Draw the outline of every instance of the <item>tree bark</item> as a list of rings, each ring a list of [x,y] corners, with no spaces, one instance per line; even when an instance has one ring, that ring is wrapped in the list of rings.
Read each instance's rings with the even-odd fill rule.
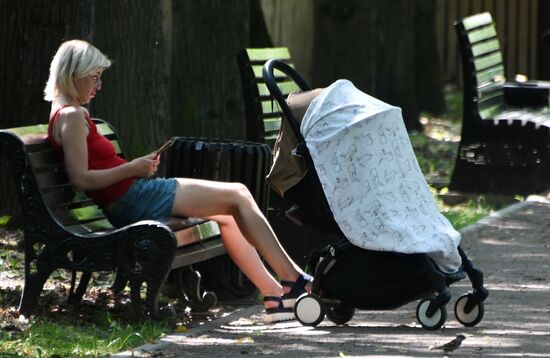
[[[0,88],[0,128],[11,128],[27,125],[47,122],[50,107],[48,102],[43,100],[43,92],[49,73],[49,64],[59,45],[66,39],[82,36],[80,22],[80,3],[67,0],[54,0],[45,2],[38,0],[28,0],[26,1],[0,1],[0,45],[2,56],[2,84]],[[11,214],[12,218],[10,224],[20,225],[19,206],[5,160],[0,160],[0,215]]]
[[[435,29],[436,4],[435,0],[425,0],[421,1],[414,1],[415,10],[414,11],[414,56],[416,80],[416,97],[418,104],[420,110],[429,112],[433,114],[440,114],[444,112],[446,107],[443,92],[443,83],[440,58],[437,49],[437,41]]]
[[[538,80],[550,80],[550,43],[546,42],[545,43],[541,37],[541,49],[539,53],[538,64],[539,65],[538,72],[539,73]],[[538,33],[542,36],[550,31],[550,18],[548,15],[550,12],[550,2],[541,0],[539,0],[539,22]]]
[[[219,137],[227,139],[244,138],[245,128],[243,103],[238,69],[235,56],[238,51],[248,45],[249,35],[248,1],[238,0],[213,0],[205,2],[201,1],[173,1],[173,61],[170,83],[170,105],[173,112],[173,132],[183,135]]]
[[[134,0],[97,0],[95,4],[95,28],[94,45],[110,58],[114,64],[102,75],[103,87],[91,104],[93,116],[105,119],[114,125],[130,158],[150,153],[171,136],[171,121],[168,100],[168,83],[166,74],[164,50],[164,35],[162,25],[162,13],[161,2],[156,0],[141,0],[138,7]]]
[[[315,15],[313,79],[313,86],[325,86],[340,78],[346,78],[354,82],[358,88],[391,104],[402,108],[404,120],[408,130],[422,130],[418,115],[427,105],[440,109],[431,102],[442,103],[442,89],[440,84],[437,60],[436,41],[430,39],[433,34],[434,18],[426,8],[408,0],[394,0],[390,1],[378,0],[365,1],[355,0],[342,0],[338,2],[327,0],[315,0]]]

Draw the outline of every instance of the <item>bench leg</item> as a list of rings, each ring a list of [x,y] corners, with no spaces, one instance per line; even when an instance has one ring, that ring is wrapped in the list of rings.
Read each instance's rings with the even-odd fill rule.
[[[190,266],[186,266],[178,269],[173,272],[178,298],[185,301],[186,303],[192,310],[200,312],[206,311],[212,308],[217,302],[217,298],[214,292],[208,291],[202,291],[201,284],[201,276],[199,272],[195,270]]]
[[[111,285],[111,290],[116,294],[118,294],[125,288],[128,283],[129,277],[129,275],[125,272],[123,267],[119,267],[116,272],[115,280],[114,281],[112,287]]]
[[[81,304],[82,298],[86,291],[88,285],[91,278],[92,272],[87,271],[82,273],[79,283],[75,291],[73,293],[74,283],[74,277],[77,273],[73,271],[73,279],[71,285],[71,290],[69,294],[68,303],[72,305],[77,306]]]
[[[161,285],[168,274],[175,252],[176,244],[174,236],[164,227],[154,224],[146,226],[137,226],[129,228],[123,233],[124,237],[117,241],[120,245],[119,250],[119,271],[121,275],[119,283],[125,282],[127,277],[129,283],[133,310],[138,317],[143,317],[145,313],[152,318],[160,318],[158,306],[158,298]],[[141,291],[142,285],[146,283],[146,296],[142,298]]]
[[[25,270],[24,286],[18,310],[20,314],[27,316],[32,314],[36,306],[41,292],[46,281],[53,271],[53,268],[38,268],[36,272],[30,273],[30,267],[26,267]],[[24,266],[29,266],[26,262]]]

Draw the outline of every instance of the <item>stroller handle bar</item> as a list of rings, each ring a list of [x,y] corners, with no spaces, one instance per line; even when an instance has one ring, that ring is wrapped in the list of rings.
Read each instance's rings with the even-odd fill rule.
[[[274,71],[276,69],[282,72],[294,81],[302,91],[309,91],[313,88],[296,72],[296,70],[286,63],[280,60],[274,59],[270,59],[265,64],[262,70],[262,76],[272,96],[277,100],[297,139],[299,144],[306,143],[300,131],[299,125],[293,115],[289,108],[285,98],[277,84]]]

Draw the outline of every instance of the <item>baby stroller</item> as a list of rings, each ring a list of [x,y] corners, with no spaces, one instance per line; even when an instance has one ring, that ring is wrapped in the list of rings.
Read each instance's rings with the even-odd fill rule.
[[[373,310],[391,310],[420,299],[416,312],[417,321],[427,330],[436,330],[444,324],[447,318],[446,305],[451,298],[448,286],[468,276],[474,290],[457,298],[454,310],[456,319],[466,327],[476,326],[484,317],[484,303],[489,291],[483,286],[483,273],[474,267],[458,244],[453,247],[459,263],[454,271],[443,270],[427,253],[407,253],[361,247],[351,242],[351,238],[345,234],[349,228],[343,229],[341,215],[337,221],[331,207],[336,205],[327,199],[326,186],[321,180],[317,168],[324,170],[323,163],[315,163],[305,139],[300,130],[300,125],[279,88],[279,82],[287,80],[286,76],[295,82],[303,92],[312,91],[310,87],[293,68],[280,60],[268,60],[263,69],[263,77],[272,97],[276,100],[284,115],[283,120],[296,138],[297,144],[292,150],[292,155],[305,161],[306,173],[298,183],[283,194],[298,203],[286,214],[294,221],[333,232],[340,239],[318,252],[312,253],[308,268],[314,276],[312,291],[298,297],[294,308],[295,316],[303,325],[316,326],[327,316],[335,324],[344,324],[352,318],[356,309]],[[334,165],[338,169],[343,163],[335,160]],[[357,215],[353,219],[362,219]]]

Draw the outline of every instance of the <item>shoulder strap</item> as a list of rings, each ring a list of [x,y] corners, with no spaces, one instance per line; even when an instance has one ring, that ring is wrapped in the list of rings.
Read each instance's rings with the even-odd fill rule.
[[[67,107],[69,105],[63,105],[56,110],[50,118],[49,120],[48,131],[48,136],[51,138],[53,138],[53,134],[52,132],[55,121],[58,117],[61,110]]]
[[[54,124],[57,119],[59,116],[60,111],[69,106],[70,105],[63,105],[55,111],[53,115],[50,117],[48,129],[48,136],[55,142],[53,138],[53,132],[52,134]],[[91,119],[91,117],[87,111],[84,111],[86,123],[86,124],[90,130],[96,127],[94,122]]]

